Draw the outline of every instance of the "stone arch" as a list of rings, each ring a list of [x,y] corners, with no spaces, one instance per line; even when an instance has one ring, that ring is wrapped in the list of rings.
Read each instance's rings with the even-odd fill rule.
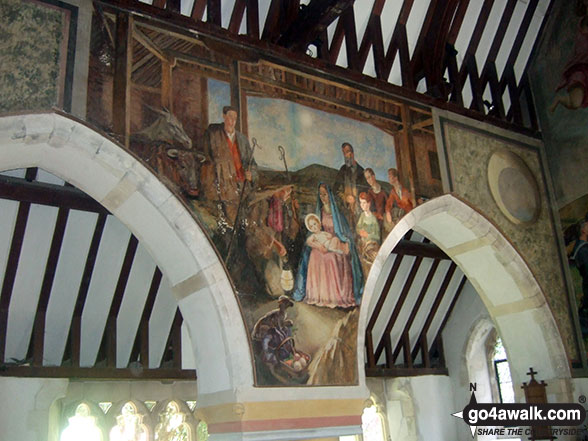
[[[375,286],[387,257],[406,232],[412,229],[427,237],[444,251],[460,268],[479,294],[505,345],[515,385],[527,380],[524,374],[532,366],[550,386],[548,396],[550,401],[566,402],[571,399],[571,375],[566,352],[555,321],[540,287],[523,258],[495,225],[473,208],[453,195],[446,194],[415,208],[400,221],[383,243],[369,275],[364,293],[364,305],[360,314],[358,342],[358,361],[362,367],[364,362],[363,346],[370,302],[376,302]]]
[[[201,402],[205,402],[208,395],[253,386],[253,366],[245,327],[238,304],[222,263],[202,229],[184,205],[155,176],[130,154],[108,138],[71,117],[56,113],[42,113],[4,116],[0,118],[0,170],[33,167],[43,168],[76,186],[99,202],[128,227],[147,248],[162,271],[169,279],[191,336],[198,374],[198,383]]]

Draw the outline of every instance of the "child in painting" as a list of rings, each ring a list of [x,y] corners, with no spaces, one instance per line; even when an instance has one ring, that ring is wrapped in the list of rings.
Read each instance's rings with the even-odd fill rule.
[[[362,211],[356,226],[356,231],[360,238],[361,242],[365,243],[370,242],[380,243],[380,229],[378,221],[375,214],[371,210],[373,200],[370,194],[363,192],[359,194],[359,200]]]
[[[369,193],[362,192],[359,196],[359,201],[362,212],[356,226],[356,232],[359,236],[358,247],[364,272],[367,273],[377,254],[381,240],[380,231],[380,225],[376,216],[371,210],[373,199]]]
[[[331,233],[321,230],[321,224],[320,220],[316,214],[310,213],[305,218],[305,224],[307,228],[312,234],[308,237],[306,242],[310,247],[322,249],[324,246],[324,252],[333,252],[339,254],[348,254],[348,244],[343,243]]]

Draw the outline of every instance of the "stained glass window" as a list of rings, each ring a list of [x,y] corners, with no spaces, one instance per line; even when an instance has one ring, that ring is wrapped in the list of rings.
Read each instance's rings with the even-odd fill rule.
[[[110,441],[149,441],[148,430],[142,421],[144,417],[137,410],[136,406],[131,402],[126,402],[123,406],[120,413],[116,418],[116,425],[110,430]]]
[[[102,441],[103,439],[101,431],[96,423],[96,418],[93,416],[89,406],[85,403],[81,403],[77,407],[74,415],[68,419],[68,425],[61,434],[60,441],[78,441],[83,439],[85,441]]]
[[[197,441],[207,441],[208,439],[208,428],[207,424],[203,421],[200,421],[197,426]]]
[[[159,422],[155,429],[155,441],[192,441],[192,437],[190,427],[185,421],[186,415],[180,411],[179,405],[171,400],[159,415]]]

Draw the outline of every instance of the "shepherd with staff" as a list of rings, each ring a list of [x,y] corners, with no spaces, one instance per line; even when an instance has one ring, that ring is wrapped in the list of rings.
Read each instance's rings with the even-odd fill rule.
[[[298,218],[298,203],[294,197],[294,185],[290,183],[267,186],[264,190],[254,193],[248,202],[246,213],[247,220],[245,248],[249,257],[255,266],[259,279],[264,281],[267,293],[275,297],[288,293],[293,287],[293,269],[297,263],[301,247],[300,232],[300,222]],[[290,181],[285,155],[285,149],[281,146],[277,147],[286,172],[287,181]]]

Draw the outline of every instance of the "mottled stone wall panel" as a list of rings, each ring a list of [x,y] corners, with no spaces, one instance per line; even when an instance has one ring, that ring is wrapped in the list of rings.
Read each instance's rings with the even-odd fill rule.
[[[44,4],[18,0],[3,0],[0,4],[0,51],[2,61],[0,65],[0,112],[45,109],[60,105],[62,90],[60,83],[62,79],[62,49],[64,41],[67,37],[66,27],[68,18],[65,12]]]
[[[474,129],[443,120],[442,125],[443,138],[450,170],[452,191],[457,195],[467,201],[498,226],[526,261],[542,289],[554,316],[570,358],[575,360],[579,358],[578,349],[558,245],[540,155],[538,148],[502,138],[485,131]],[[514,224],[503,214],[492,196],[488,179],[488,165],[491,157],[496,151],[507,150],[519,156],[530,170],[537,182],[540,198],[540,207],[537,221],[529,223]]]

